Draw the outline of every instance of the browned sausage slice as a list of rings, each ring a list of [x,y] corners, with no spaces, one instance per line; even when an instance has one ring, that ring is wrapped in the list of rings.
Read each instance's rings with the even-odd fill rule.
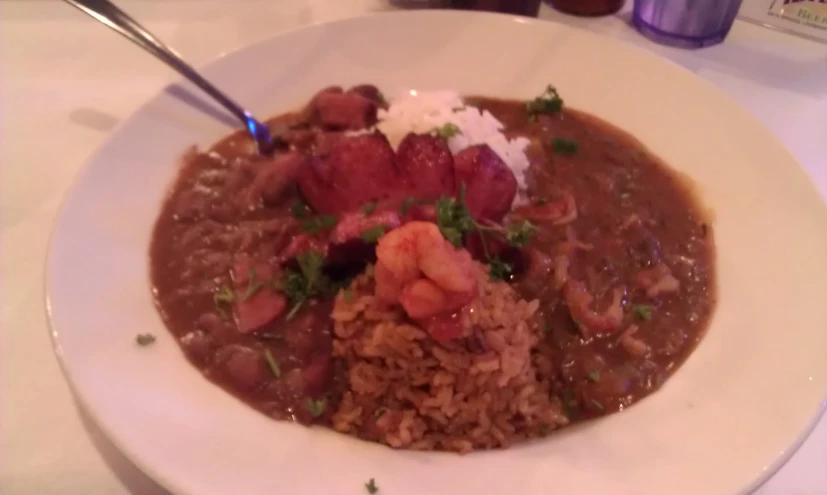
[[[400,143],[397,152],[397,165],[402,173],[407,177],[410,186],[409,195],[419,200],[426,201],[434,201],[443,196],[451,196],[455,189],[454,160],[445,140],[439,137],[427,134],[416,134],[410,133]]]
[[[325,156],[312,157],[306,165],[301,168],[298,175],[298,183],[302,194],[307,202],[316,212],[328,214],[352,211],[368,203],[403,196],[407,187],[396,167],[394,152],[386,138],[380,133],[348,137],[336,142]]]
[[[458,153],[454,158],[457,187],[465,186],[465,201],[471,215],[478,219],[486,219],[497,222],[501,221],[510,208],[517,191],[517,182],[513,173],[496,153],[486,144],[469,147]]]

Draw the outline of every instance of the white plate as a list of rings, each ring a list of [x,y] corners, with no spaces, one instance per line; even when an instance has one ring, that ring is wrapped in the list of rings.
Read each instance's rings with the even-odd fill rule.
[[[729,495],[749,492],[788,458],[815,422],[827,395],[827,214],[821,200],[794,160],[760,124],[717,90],[687,72],[644,51],[561,25],[507,16],[424,11],[363,17],[294,31],[221,58],[204,69],[204,74],[261,116],[291,109],[324,85],[372,82],[383,88],[455,89],[465,93],[530,98],[554,82],[569,105],[591,112],[631,132],[675,168],[693,177],[706,204],[713,209],[718,247],[720,303],[706,339],[661,391],[623,413],[561,432],[545,440],[506,450],[463,456],[395,451],[323,430],[269,420],[208,382],[186,360],[154,311],[148,282],[147,253],[151,229],[163,196],[176,171],[176,160],[190,144],[209,145],[230,129],[164,92],[136,112],[91,160],[66,201],[54,231],[48,263],[48,304],[56,347],[68,379],[100,425],[136,464],[174,493],[197,495],[298,493],[303,495],[362,494],[366,480],[374,477],[383,494],[518,495],[538,494]],[[146,331],[160,336],[154,347],[137,348],[133,336]]]

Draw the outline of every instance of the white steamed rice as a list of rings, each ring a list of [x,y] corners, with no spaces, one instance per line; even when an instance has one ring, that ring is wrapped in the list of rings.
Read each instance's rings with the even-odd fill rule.
[[[465,104],[461,96],[457,93],[449,91],[434,91],[428,92],[409,91],[399,94],[389,100],[389,109],[379,111],[377,128],[386,136],[395,150],[400,142],[408,132],[427,133],[448,123],[453,124],[461,131],[448,140],[449,149],[455,154],[469,146],[486,143],[507,165],[515,175],[518,185],[518,198],[525,187],[525,174],[529,166],[525,150],[529,143],[528,138],[520,137],[508,140],[502,131],[505,126],[490,113]]]

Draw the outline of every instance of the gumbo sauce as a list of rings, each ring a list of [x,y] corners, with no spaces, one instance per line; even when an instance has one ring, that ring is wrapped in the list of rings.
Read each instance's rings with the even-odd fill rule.
[[[529,137],[526,202],[506,215],[505,222],[529,219],[537,233],[514,258],[508,280],[525,299],[539,299],[545,338],[535,351],[534,366],[552,385],[548,393],[560,399],[571,422],[620,410],[657,389],[686,358],[702,336],[715,305],[713,232],[686,185],[628,134],[592,116],[568,109],[530,119],[524,102],[473,97],[467,102],[488,110],[505,125],[507,135]],[[151,279],[158,310],[190,361],[208,378],[260,411],[278,419],[325,423],[347,385],[341,365],[332,358],[332,293],[371,261],[372,249],[348,239],[338,251],[326,250],[327,262],[319,272],[328,287],[296,305],[281,294],[289,289],[289,274],[301,274],[306,266],[297,266],[294,255],[303,243],[325,242],[325,236],[340,236],[350,223],[358,223],[382,209],[382,198],[338,216],[309,208],[295,183],[299,162],[291,162],[287,152],[274,158],[258,158],[248,137],[240,132],[227,137],[206,152],[189,152],[157,219],[150,251]],[[323,156],[331,144],[345,139],[343,130],[355,128],[333,111],[319,115],[306,111],[282,115],[270,121],[294,151]],[[360,92],[381,107],[383,99],[364,86]],[[367,114],[366,127],[376,118],[360,106],[357,121]],[[354,178],[366,185],[377,179],[370,175]],[[334,115],[336,126],[324,121],[325,115]],[[434,199],[418,197],[420,206]]]

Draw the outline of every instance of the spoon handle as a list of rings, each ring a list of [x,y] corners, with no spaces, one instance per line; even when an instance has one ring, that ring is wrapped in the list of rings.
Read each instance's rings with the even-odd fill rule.
[[[68,3],[106,25],[157,57],[212,97],[243,122],[246,128],[255,134],[261,126],[251,115],[202,77],[171,48],[164,44],[132,18],[108,0],[64,0]]]

